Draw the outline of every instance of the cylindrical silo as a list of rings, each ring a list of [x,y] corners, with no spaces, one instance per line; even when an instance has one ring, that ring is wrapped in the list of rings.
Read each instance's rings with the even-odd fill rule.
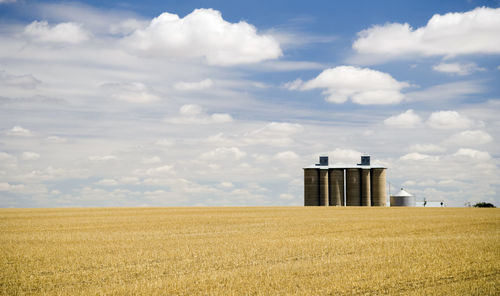
[[[386,168],[371,168],[371,196],[372,206],[386,206]]]
[[[360,170],[356,168],[347,168],[346,171],[346,206],[361,206],[360,183]]]
[[[415,207],[416,206],[415,197],[410,194],[407,192],[402,188],[401,187],[401,191],[394,195],[390,195],[390,205],[391,207],[396,206]]]
[[[304,206],[319,206],[319,169],[311,168],[305,168],[304,171]]]
[[[370,170],[368,169],[361,169],[361,206],[371,206],[371,195],[370,174]]]
[[[328,206],[329,204],[329,174],[327,169],[320,169],[319,172],[319,205],[322,206]]]
[[[344,198],[344,176],[343,169],[330,169],[329,172],[329,206],[343,206]]]

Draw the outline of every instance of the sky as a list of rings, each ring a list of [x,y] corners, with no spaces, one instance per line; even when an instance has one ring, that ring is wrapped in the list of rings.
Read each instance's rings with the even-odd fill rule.
[[[303,205],[303,168],[318,161],[319,155],[329,155],[331,164],[358,164],[361,155],[371,155],[372,163],[387,166],[388,194],[397,193],[402,186],[419,200],[444,201],[447,206],[462,206],[482,201],[500,204],[500,1],[459,0],[427,1],[31,1],[0,0],[0,207],[209,206],[274,206]]]

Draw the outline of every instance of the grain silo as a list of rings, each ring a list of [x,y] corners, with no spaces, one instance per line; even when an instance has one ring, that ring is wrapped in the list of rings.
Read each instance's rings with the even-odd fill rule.
[[[329,169],[329,196],[330,206],[344,206],[344,169]]]
[[[416,205],[415,197],[406,191],[402,188],[401,189],[397,194],[393,195],[390,196],[390,205],[391,207],[396,206],[415,207]]]
[[[358,168],[346,168],[346,206],[361,206],[361,195],[360,171]]]
[[[382,166],[370,164],[370,156],[361,156],[361,164],[353,165],[330,165],[327,156],[321,156],[319,164],[312,165],[308,167],[304,168],[304,205],[309,206],[386,206],[386,168]]]

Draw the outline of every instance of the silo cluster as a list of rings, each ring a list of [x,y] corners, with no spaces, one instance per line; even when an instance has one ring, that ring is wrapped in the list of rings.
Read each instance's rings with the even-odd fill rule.
[[[374,166],[370,165],[370,156],[361,156],[361,163],[353,166],[337,166],[328,164],[328,157],[320,156],[320,163],[304,168],[304,206],[386,206],[386,168],[381,166]]]

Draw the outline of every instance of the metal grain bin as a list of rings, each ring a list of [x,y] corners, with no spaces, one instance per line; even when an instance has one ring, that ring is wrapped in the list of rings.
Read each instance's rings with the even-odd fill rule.
[[[328,206],[329,204],[329,174],[328,169],[320,169],[319,172],[319,205],[322,206]]]
[[[304,206],[319,206],[319,169],[309,168],[304,168]]]
[[[344,206],[344,169],[329,169],[329,206]]]
[[[372,206],[386,206],[386,168],[371,168],[371,196]]]
[[[361,206],[360,177],[360,170],[356,168],[347,168],[346,171],[346,206]]]
[[[361,169],[361,206],[371,206],[371,194],[370,169]]]
[[[413,207],[417,206],[416,205],[415,197],[406,191],[402,188],[401,187],[401,191],[394,195],[390,195],[390,205],[391,207],[396,206]]]

